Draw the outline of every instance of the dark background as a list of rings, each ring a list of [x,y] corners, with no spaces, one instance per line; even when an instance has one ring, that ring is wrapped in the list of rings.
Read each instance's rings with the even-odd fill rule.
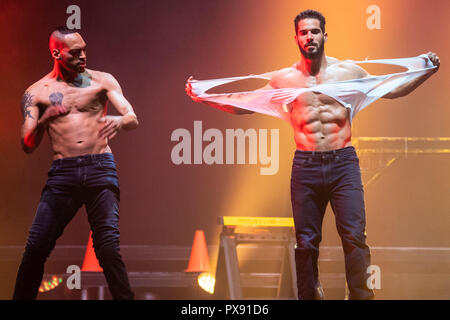
[[[81,7],[81,33],[88,45],[88,68],[109,72],[115,76],[139,118],[140,126],[136,131],[120,133],[110,144],[117,162],[121,187],[121,243],[132,245],[191,245],[195,230],[204,230],[208,244],[218,245],[218,217],[225,215],[291,217],[289,188],[290,168],[295,147],[290,126],[283,121],[263,115],[235,116],[192,102],[183,91],[186,80],[192,74],[197,80],[266,72],[292,65],[300,57],[294,42],[293,18],[299,12],[310,7],[321,11],[327,19],[328,40],[326,54],[341,59],[387,58],[408,57],[432,51],[441,56],[441,70],[409,96],[396,100],[379,100],[358,115],[353,124],[354,137],[449,137],[448,44],[448,2],[443,1],[376,1],[381,8],[382,30],[368,30],[366,9],[374,1],[275,1],[270,0],[116,1],[16,1],[0,0],[0,91],[2,99],[0,128],[0,246],[24,246],[51,160],[51,152],[47,137],[32,155],[23,154],[20,145],[20,128],[23,120],[20,108],[21,97],[26,88],[49,72],[53,65],[48,48],[48,36],[53,27],[66,24],[68,6],[75,3]],[[449,247],[450,164],[448,155],[432,155],[408,156],[387,169],[380,178],[365,189],[368,243],[377,246]],[[169,139],[176,128],[187,128],[193,136],[193,120],[202,120],[203,130],[215,127],[224,133],[227,128],[280,129],[280,169],[275,176],[261,176],[258,165],[173,165],[170,155],[175,143]],[[86,215],[82,209],[67,228],[57,245],[82,245],[87,243],[89,231]],[[340,245],[332,212],[328,209],[324,223],[323,245]],[[10,297],[16,269],[2,270],[12,274],[10,282],[0,284],[0,298]]]

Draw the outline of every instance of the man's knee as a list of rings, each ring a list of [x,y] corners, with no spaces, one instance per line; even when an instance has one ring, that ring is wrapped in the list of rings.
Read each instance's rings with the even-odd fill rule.
[[[24,260],[36,262],[41,263],[45,263],[45,262],[49,256],[52,250],[52,247],[46,246],[40,246],[33,243],[27,242],[24,253],[23,258]]]
[[[55,246],[55,240],[51,238],[49,234],[36,234],[32,231],[31,231],[26,243],[25,248],[25,252],[26,254],[34,257],[38,257],[42,256],[44,260],[48,258]]]
[[[363,248],[367,247],[366,240],[366,236],[365,231],[360,231],[354,230],[352,231],[344,232],[340,234],[340,235],[344,248],[349,247],[354,247]]]
[[[296,236],[296,247],[300,249],[313,250],[317,250],[322,239],[321,234],[319,233],[297,233]]]

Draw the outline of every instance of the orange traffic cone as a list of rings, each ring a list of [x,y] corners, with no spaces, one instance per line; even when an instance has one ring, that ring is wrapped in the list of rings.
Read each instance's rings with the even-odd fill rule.
[[[84,259],[81,271],[102,272],[103,272],[103,270],[100,266],[97,258],[94,251],[93,244],[92,236],[92,232],[91,230],[89,237],[88,244],[86,250]]]
[[[188,267],[184,272],[207,272],[210,270],[208,252],[206,244],[204,232],[201,230],[197,230],[195,233],[194,240],[191,253],[189,262]]]

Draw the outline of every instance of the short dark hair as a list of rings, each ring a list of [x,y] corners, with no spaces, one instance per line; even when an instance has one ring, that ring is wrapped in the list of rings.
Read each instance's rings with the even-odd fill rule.
[[[318,19],[320,23],[320,27],[322,31],[322,33],[325,33],[325,22],[326,24],[325,18],[320,12],[313,10],[308,9],[299,13],[296,17],[294,21],[295,25],[295,29],[296,35],[298,32],[298,22],[302,20],[307,18],[311,18]]]
[[[50,40],[53,34],[56,32],[64,36],[65,35],[76,33],[80,30],[74,29],[70,29],[66,26],[59,26],[55,28],[50,32],[49,39]]]
[[[54,29],[52,32],[57,31],[65,35],[68,34],[77,33],[78,31],[78,29],[70,29],[66,26],[59,26],[55,28]]]

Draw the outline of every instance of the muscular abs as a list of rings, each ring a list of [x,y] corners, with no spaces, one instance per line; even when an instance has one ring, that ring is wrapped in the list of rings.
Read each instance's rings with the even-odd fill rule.
[[[110,151],[106,137],[100,138],[98,133],[104,124],[98,121],[105,113],[107,100],[105,91],[101,85],[94,77],[91,81],[89,78],[88,86],[78,87],[70,85],[64,82],[52,79],[44,80],[38,93],[33,99],[37,99],[37,104],[39,107],[40,114],[44,113],[46,108],[53,106],[64,106],[66,113],[56,116],[48,122],[47,130],[54,155],[54,159],[77,156],[87,154],[103,153]]]
[[[343,148],[351,145],[351,128],[349,118],[348,110],[333,99],[320,93],[312,93],[308,92],[298,97],[292,104],[291,121],[294,131],[294,139],[298,149],[302,150],[319,151],[325,151]]]
[[[327,151],[346,147],[351,145],[351,126],[348,110],[334,99],[328,96],[318,92],[308,92],[301,95],[290,105],[291,113],[291,121],[294,131],[294,139],[298,149],[312,151]],[[294,68],[288,68],[281,71],[273,80],[271,85],[277,88],[312,87],[319,84],[353,79],[358,77],[358,70],[352,70],[350,66],[336,63],[327,67],[326,69],[315,76],[307,75]]]

